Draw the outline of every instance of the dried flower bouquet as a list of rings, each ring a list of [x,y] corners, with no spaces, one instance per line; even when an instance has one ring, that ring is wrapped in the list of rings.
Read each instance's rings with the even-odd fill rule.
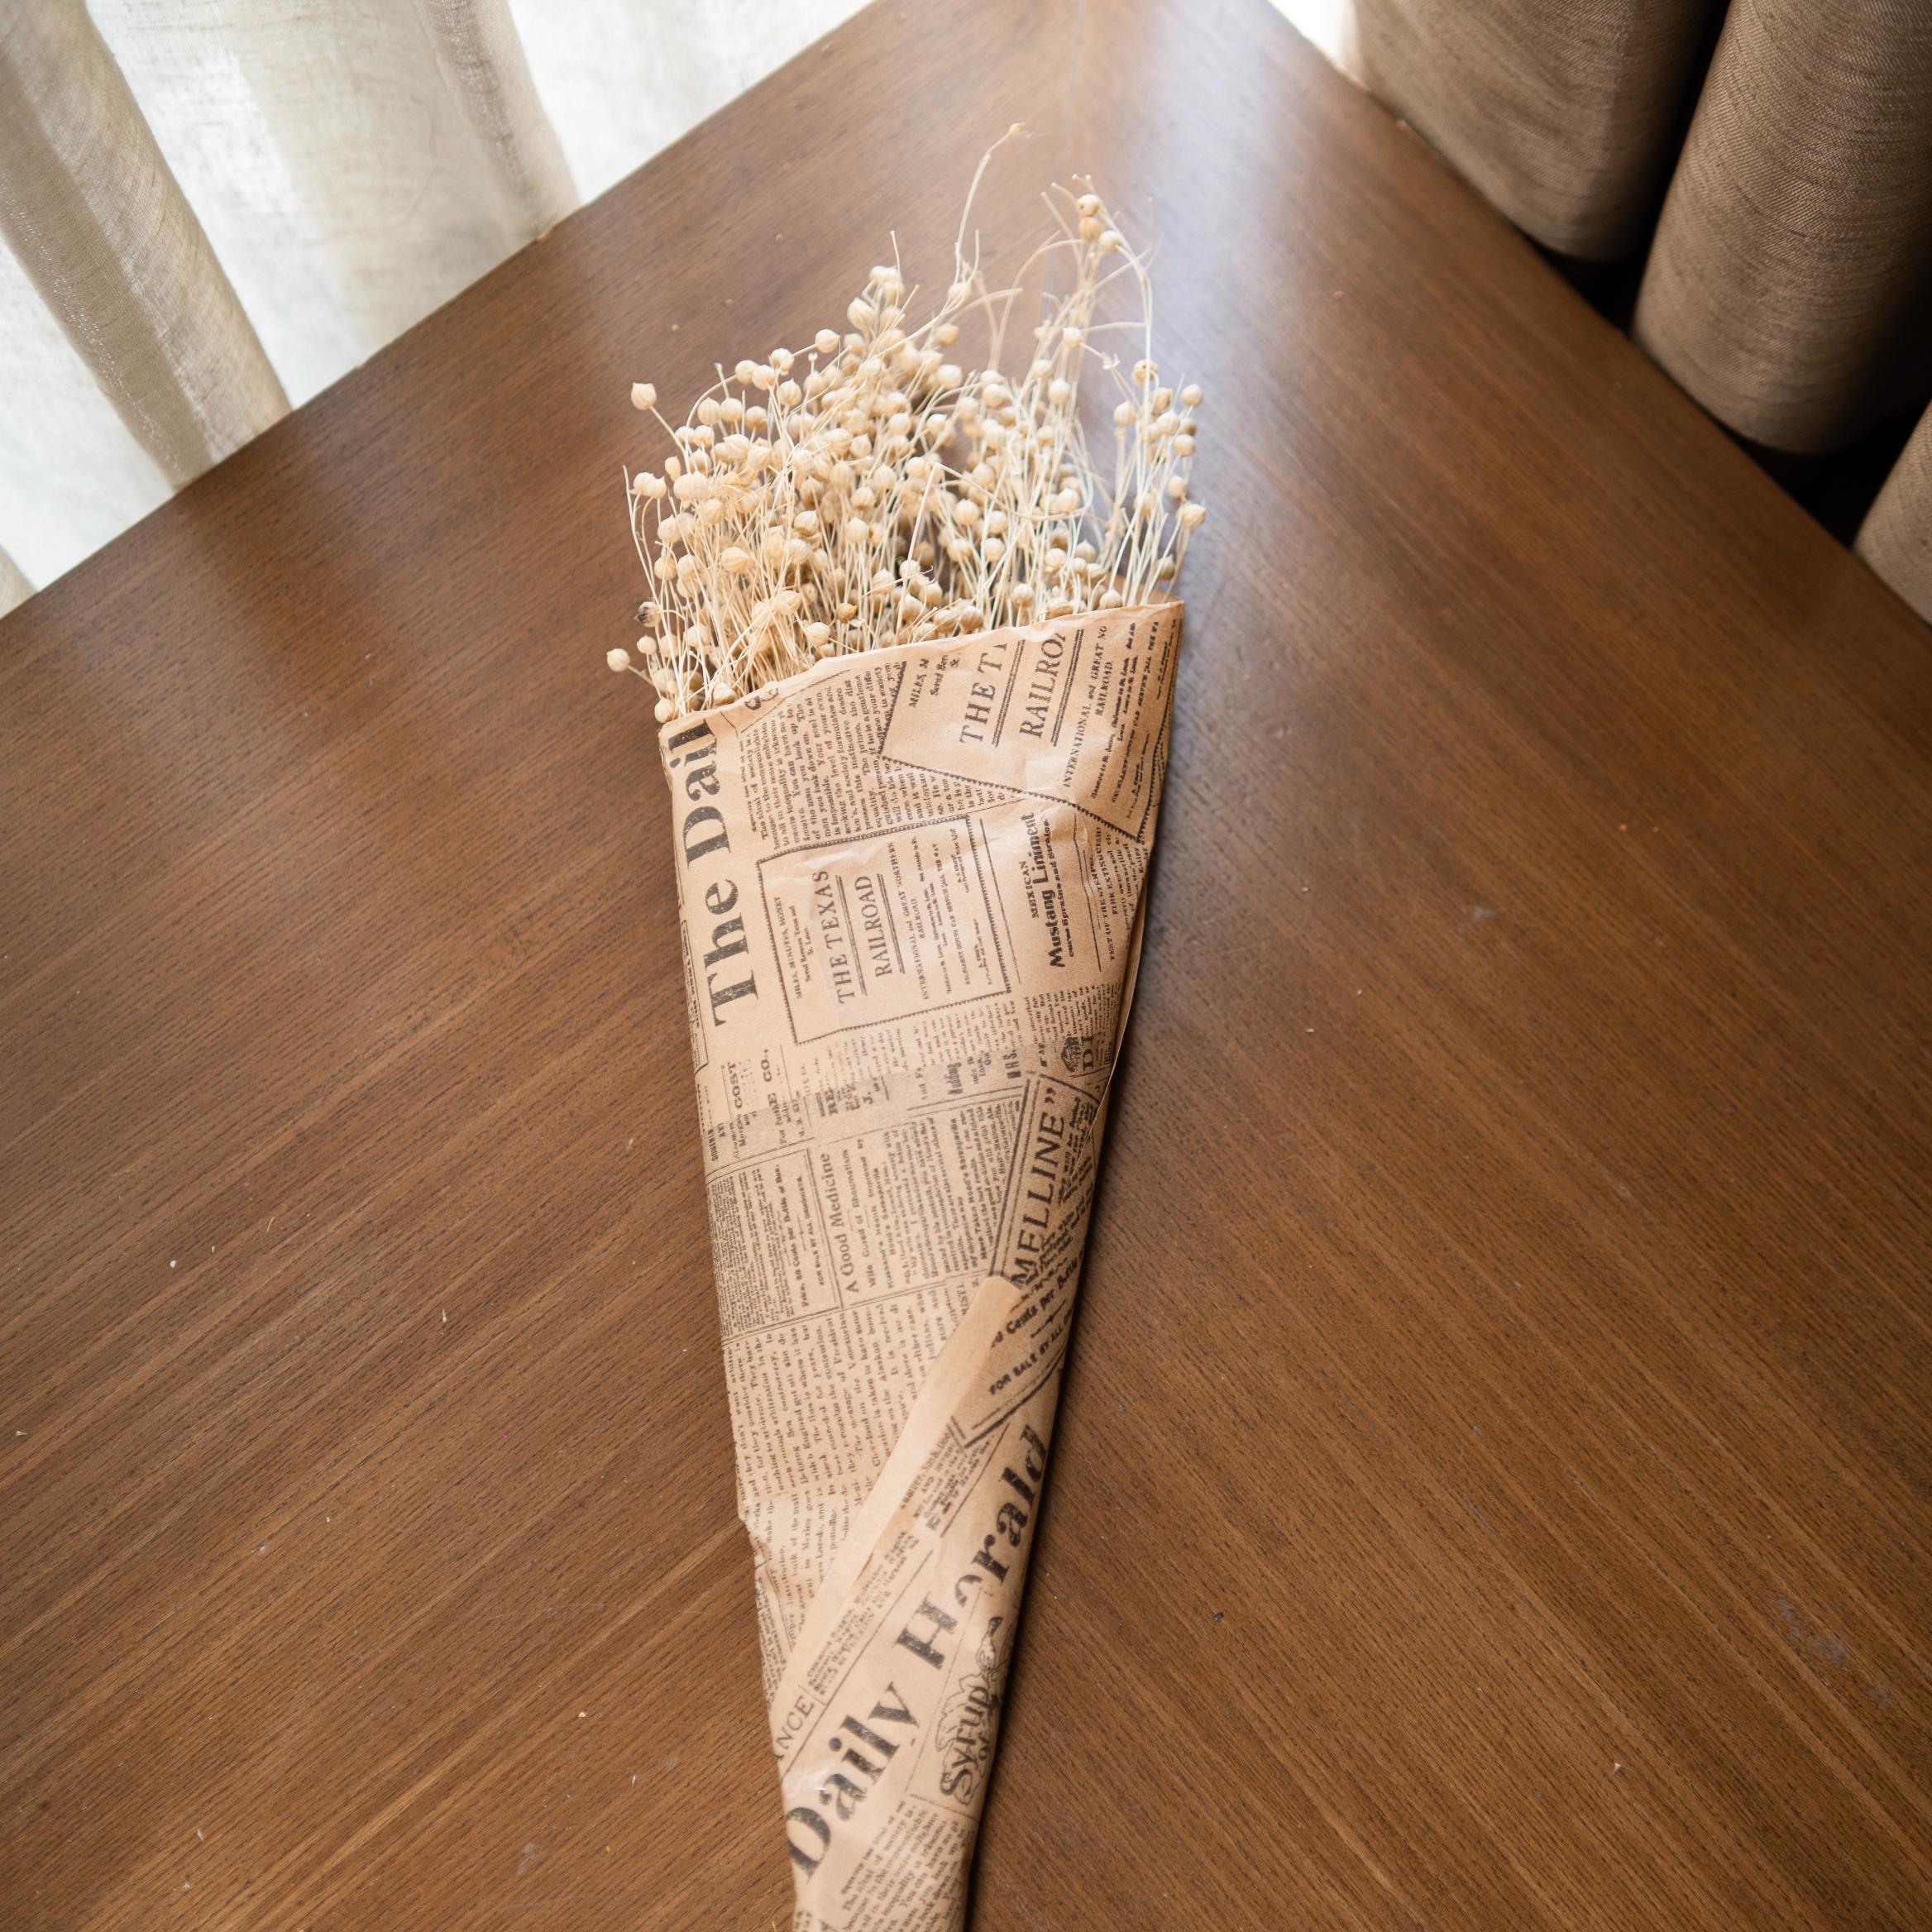
[[[743,1518],[751,1535],[767,1693],[801,1932],[948,1932],[959,1925],[1054,1422],[1111,1080],[1137,965],[1181,628],[1171,585],[1205,512],[1188,495],[1199,390],[1164,384],[1153,360],[1151,289],[1145,265],[1094,192],[1050,195],[1054,232],[1011,288],[990,287],[962,221],[945,294],[921,320],[898,265],[875,267],[839,329],[734,366],[673,429],[647,383],[632,391],[672,445],[658,467],[627,479],[633,538],[651,584],[642,638],[608,661],[651,684],[673,807],[691,1031]],[[1036,280],[1048,289],[1012,370],[1016,318]],[[984,342],[973,368],[957,359],[967,330]]]

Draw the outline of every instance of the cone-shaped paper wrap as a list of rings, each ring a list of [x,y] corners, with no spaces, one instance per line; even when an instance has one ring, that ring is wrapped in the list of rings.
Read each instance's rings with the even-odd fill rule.
[[[767,1693],[797,1898],[796,1932],[949,1932],[959,1925],[1048,1453],[1114,1062],[1140,948],[1143,892],[1161,789],[1181,618],[1173,603],[832,658],[756,696],[667,724],[660,740],[672,796],[694,1054],[742,1516],[753,1538]]]

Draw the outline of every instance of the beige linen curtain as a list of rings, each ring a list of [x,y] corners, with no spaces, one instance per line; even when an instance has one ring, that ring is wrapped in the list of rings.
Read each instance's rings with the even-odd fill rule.
[[[1359,0],[1355,21],[1360,75],[1381,99],[1410,122],[1510,220],[1558,252],[1590,260],[1615,259],[1635,246],[1652,220],[1684,96],[1698,63],[1714,0]]]
[[[417,319],[855,9],[853,0],[336,0],[304,7],[258,0],[8,0],[0,6],[0,611],[107,540],[179,485],[369,355]]]
[[[184,482],[271,423],[287,406],[282,386],[99,33],[78,0],[18,7],[0,25],[0,233],[132,434],[170,483]]]
[[[1912,436],[1876,499],[1858,533],[1855,548],[1872,568],[1921,614],[1932,619],[1932,409],[1922,415]]]
[[[0,551],[0,615],[12,608],[31,594],[31,586],[20,568],[4,551]]]
[[[1513,221],[1553,251],[1598,262],[1633,257],[1647,246],[1631,331],[1647,351],[1709,411],[1744,438],[1773,450],[1811,455],[1838,450],[1882,418],[1923,399],[1932,385],[1932,0],[1355,0],[1351,68]],[[1930,619],[1927,432],[1922,423],[1859,537],[1859,554]]]

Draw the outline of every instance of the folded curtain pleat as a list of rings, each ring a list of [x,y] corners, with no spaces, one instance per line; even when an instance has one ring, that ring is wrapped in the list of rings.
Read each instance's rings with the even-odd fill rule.
[[[282,385],[120,69],[79,0],[50,0],[9,9],[0,26],[0,232],[122,420],[171,483],[183,483],[260,432],[288,409]]]
[[[33,586],[4,549],[0,549],[0,615],[3,615],[22,601],[31,594]]]
[[[1700,53],[1718,0],[1579,0],[1554,7],[1542,0],[1356,0],[1354,68],[1374,93],[1404,117],[1502,213],[1550,249],[1587,260],[1614,260],[1636,246],[1652,218]]]
[[[1858,534],[1855,547],[1859,556],[1920,615],[1932,623],[1932,409],[1924,414],[1868,512]]]
[[[523,228],[533,236],[548,228],[577,204],[578,194],[554,128],[539,102],[524,50],[505,0],[418,0],[441,60],[455,80],[455,92],[480,146],[490,159]]]
[[[1782,451],[1814,454],[1842,446],[1882,415],[1922,395],[1932,375],[1932,4],[1910,0],[1844,10],[1802,0],[1733,0],[1657,223],[1632,328],[1644,349],[1713,414],[1749,439]]]

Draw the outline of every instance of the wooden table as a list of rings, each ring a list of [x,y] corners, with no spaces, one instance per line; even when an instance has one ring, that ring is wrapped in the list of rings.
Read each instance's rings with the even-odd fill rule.
[[[1427,152],[1260,4],[919,4],[854,22],[26,605],[0,629],[0,1451],[4,1451],[0,1921],[21,1928],[768,1928],[787,1908],[711,1294],[672,911],[666,804],[641,699],[602,669],[638,595],[617,469],[648,451],[626,387],[647,375],[667,395],[837,315],[892,229],[930,284],[978,151],[1013,119],[1038,131],[985,191],[987,235],[1021,232],[1037,183],[1083,168],[1157,225],[1162,333],[1209,390],[1185,664],[1147,952],[978,1889],[975,1925],[995,1930],[1909,1926],[1932,1923],[1926,1032],[1932,639]]]

